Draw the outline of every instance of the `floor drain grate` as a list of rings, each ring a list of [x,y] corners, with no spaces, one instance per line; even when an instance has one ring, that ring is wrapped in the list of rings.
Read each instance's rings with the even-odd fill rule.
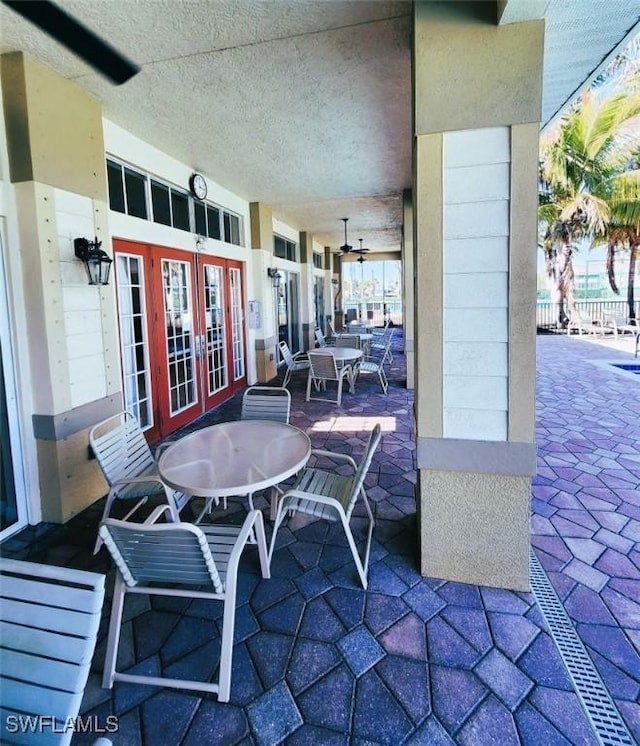
[[[530,579],[532,591],[575,687],[576,692],[599,741],[604,746],[635,746],[635,743],[574,627],[561,602],[536,556],[531,551],[530,566]]]

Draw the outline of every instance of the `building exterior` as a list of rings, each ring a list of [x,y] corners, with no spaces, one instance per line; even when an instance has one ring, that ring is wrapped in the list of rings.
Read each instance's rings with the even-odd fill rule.
[[[136,413],[152,440],[165,436],[249,383],[269,381],[277,373],[278,343],[284,339],[295,352],[313,346],[313,329],[342,310],[339,283],[345,261],[303,224],[288,224],[276,200],[246,200],[208,170],[198,188],[193,181],[198,155],[189,160],[148,143],[142,130],[130,131],[108,116],[97,96],[20,48],[1,56],[3,112],[0,134],[0,218],[2,302],[0,324],[4,376],[3,491],[16,493],[15,506],[8,506],[1,525],[5,533],[41,520],[64,522],[104,494],[104,483],[86,448],[91,425],[126,406]],[[403,257],[403,323],[409,387],[414,387],[422,573],[437,577],[525,590],[528,586],[530,477],[535,473],[534,402],[538,131],[542,120],[544,13],[524,18],[512,2],[475,4],[418,2],[408,5],[411,64],[413,175],[397,195],[403,228],[388,258]],[[111,283],[90,287],[73,247],[77,237],[100,241],[113,261]]]

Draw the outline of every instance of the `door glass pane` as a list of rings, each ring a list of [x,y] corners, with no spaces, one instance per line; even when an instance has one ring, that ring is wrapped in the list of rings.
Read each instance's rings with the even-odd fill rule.
[[[291,340],[290,348],[293,353],[297,352],[301,350],[300,337],[299,308],[299,294],[298,275],[288,272],[289,302],[288,312],[289,318],[289,332]]]
[[[1,437],[0,444],[0,532],[17,522],[18,518],[17,504],[12,455],[10,445],[11,441],[6,399],[1,350],[0,351],[0,433]]]
[[[169,379],[169,392],[170,414],[173,415],[197,402],[197,389],[195,383],[195,352],[193,342],[193,321],[191,288],[189,278],[189,263],[171,260],[162,260],[163,290],[167,349],[167,360]]]
[[[277,321],[279,342],[284,340],[291,349],[291,341],[289,331],[288,296],[288,288],[286,280],[286,273],[282,272],[283,276],[280,287],[274,290],[276,294]]]
[[[152,411],[150,404],[151,393],[148,348],[143,259],[138,256],[117,253],[116,258],[116,273],[121,354],[123,374],[125,408],[135,415],[143,429],[153,426]]]
[[[204,265],[204,306],[206,353],[206,368],[208,395],[211,395],[224,388],[228,385],[227,374],[226,333],[224,322],[224,290],[222,282],[223,275],[221,266]]]
[[[324,278],[320,277],[315,277],[314,282],[314,302],[315,322],[316,326],[324,332],[325,331],[324,326]]]
[[[231,316],[232,347],[234,381],[244,377],[245,373],[244,342],[244,335],[242,317],[242,308],[241,277],[240,270],[236,268],[230,268]]]

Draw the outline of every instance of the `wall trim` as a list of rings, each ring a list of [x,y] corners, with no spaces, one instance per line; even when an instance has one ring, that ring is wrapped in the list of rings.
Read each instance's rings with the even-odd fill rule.
[[[33,432],[36,439],[51,441],[60,441],[91,427],[95,424],[123,410],[123,403],[122,392],[79,406],[66,412],[55,415],[42,415],[36,414],[32,415]]]
[[[508,441],[486,441],[459,439],[446,439],[426,437],[417,437],[417,468],[430,470],[520,476],[534,476],[537,469],[535,443]]]
[[[266,338],[256,338],[254,343],[256,351],[267,350],[277,346],[278,342],[278,338],[275,334],[271,336]]]

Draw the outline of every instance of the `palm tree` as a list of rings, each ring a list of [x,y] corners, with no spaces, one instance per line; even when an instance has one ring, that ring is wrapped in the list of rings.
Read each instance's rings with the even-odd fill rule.
[[[629,252],[629,262],[627,284],[628,319],[636,319],[634,289],[637,257],[640,244],[640,147],[626,171],[612,179],[612,192],[610,200],[612,217],[604,236],[597,236],[596,239],[605,239],[607,246],[607,272],[610,286],[614,293],[619,294],[615,276],[615,265],[616,253],[621,250]],[[620,90],[631,93],[640,91],[640,33],[634,39],[616,59],[607,72],[613,80],[613,84]],[[640,122],[631,120],[630,125],[636,129],[640,126]]]
[[[553,281],[558,312],[558,324],[563,327],[567,324],[566,310],[573,306],[573,253],[579,240],[592,236],[609,237],[609,227],[637,227],[635,220],[640,211],[640,183],[636,171],[628,170],[640,150],[640,129],[637,118],[640,114],[640,93],[636,90],[629,95],[625,92],[610,93],[607,86],[587,91],[579,104],[561,117],[555,128],[544,135],[541,145],[541,183],[546,187],[541,190],[539,215],[543,230],[542,246],[548,275]],[[612,268],[616,247],[620,247],[618,232],[610,250]]]

